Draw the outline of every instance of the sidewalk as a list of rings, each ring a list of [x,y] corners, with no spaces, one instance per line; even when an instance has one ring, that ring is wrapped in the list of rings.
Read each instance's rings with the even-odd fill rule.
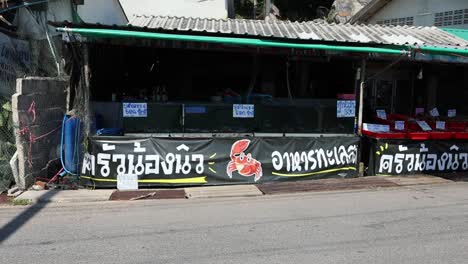
[[[392,177],[367,177],[348,179],[331,179],[291,182],[272,183],[255,185],[205,186],[207,187],[196,187],[177,189],[146,189],[135,191],[99,190],[58,191],[54,190],[42,191],[26,191],[14,200],[28,201],[31,203],[78,203],[112,201],[117,201],[155,199],[197,199],[216,198],[239,197],[251,197],[256,196],[316,192],[362,190],[375,190],[387,188],[399,188],[408,186],[423,185],[431,185],[452,183],[453,181],[433,176],[422,175],[418,176]]]

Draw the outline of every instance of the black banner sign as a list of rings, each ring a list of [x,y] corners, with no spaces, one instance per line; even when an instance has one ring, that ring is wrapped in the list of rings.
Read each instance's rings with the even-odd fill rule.
[[[421,141],[399,140],[389,140],[371,139],[371,150],[370,155],[369,170],[372,175],[390,175],[413,174],[443,172],[451,172],[468,171],[468,142],[464,141],[443,141],[437,140]]]
[[[88,180],[88,184],[99,186],[115,187],[117,180],[117,175],[137,175],[141,186],[180,185],[206,185],[267,182],[315,178],[352,177],[357,176],[357,161],[359,138],[355,137],[332,137],[328,138],[260,138],[238,139],[227,138],[195,139],[146,138],[142,139],[126,138],[113,139],[95,138],[91,140],[88,152],[84,158],[81,170],[82,179]]]

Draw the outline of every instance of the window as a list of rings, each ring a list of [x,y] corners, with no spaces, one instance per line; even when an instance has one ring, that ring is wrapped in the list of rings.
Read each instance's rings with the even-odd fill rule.
[[[443,12],[435,13],[434,25],[439,27],[444,26],[460,25],[464,24],[468,24],[468,9],[458,9],[460,10],[447,11]]]
[[[401,18],[396,18],[388,19],[380,21],[377,21],[376,24],[381,25],[394,25],[405,26],[405,25],[409,26],[413,26],[414,24],[414,17],[405,17]]]

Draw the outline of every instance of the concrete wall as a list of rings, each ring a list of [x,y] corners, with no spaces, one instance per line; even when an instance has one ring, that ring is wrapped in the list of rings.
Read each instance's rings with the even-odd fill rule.
[[[107,25],[127,25],[128,21],[123,10],[120,5],[118,0],[85,0],[84,5],[80,5],[77,7],[80,18],[84,21],[88,23],[99,23]],[[138,1],[133,0],[137,3]]]
[[[48,4],[47,19],[51,21],[61,22],[64,21],[72,21],[73,17],[72,12],[72,5],[71,0],[52,0],[48,2]]]
[[[128,22],[125,16],[125,14],[119,3],[119,0],[85,0],[83,5],[78,5],[77,10],[78,14],[83,21],[87,23],[99,23],[109,25],[126,25]],[[73,21],[72,4],[72,0],[50,0],[48,5],[47,19],[51,21],[61,22],[64,21]]]
[[[67,81],[61,79],[38,77],[30,77],[22,79],[18,79],[17,82],[16,92],[12,98],[13,121],[18,155],[19,173],[19,178],[16,183],[18,187],[25,189],[31,186],[34,182],[34,177],[47,177],[51,172],[50,170],[54,163],[58,162],[62,120],[66,110],[66,93]]]
[[[393,0],[383,8],[368,21],[371,25],[383,20],[399,18],[410,17],[414,17],[414,25],[419,26],[434,26],[435,17],[435,13],[464,9],[468,9],[468,0],[397,0]],[[463,25],[442,26],[449,28],[464,28],[468,29],[468,24],[461,24]]]
[[[203,1],[197,0],[126,0],[120,0],[120,1],[130,22],[134,15],[148,15],[161,16],[194,17],[208,18],[223,19],[228,17],[228,0],[205,0]]]

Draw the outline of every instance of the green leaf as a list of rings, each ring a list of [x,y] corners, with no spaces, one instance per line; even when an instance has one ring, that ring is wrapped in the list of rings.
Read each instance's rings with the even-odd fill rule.
[[[11,130],[13,127],[13,122],[12,117],[10,114],[8,117],[7,124],[8,126],[8,130]]]
[[[5,103],[2,107],[4,109],[10,112],[12,111],[12,107],[11,102],[9,102]]]
[[[3,113],[0,113],[0,127],[3,127],[4,125],[5,117],[4,119]]]

